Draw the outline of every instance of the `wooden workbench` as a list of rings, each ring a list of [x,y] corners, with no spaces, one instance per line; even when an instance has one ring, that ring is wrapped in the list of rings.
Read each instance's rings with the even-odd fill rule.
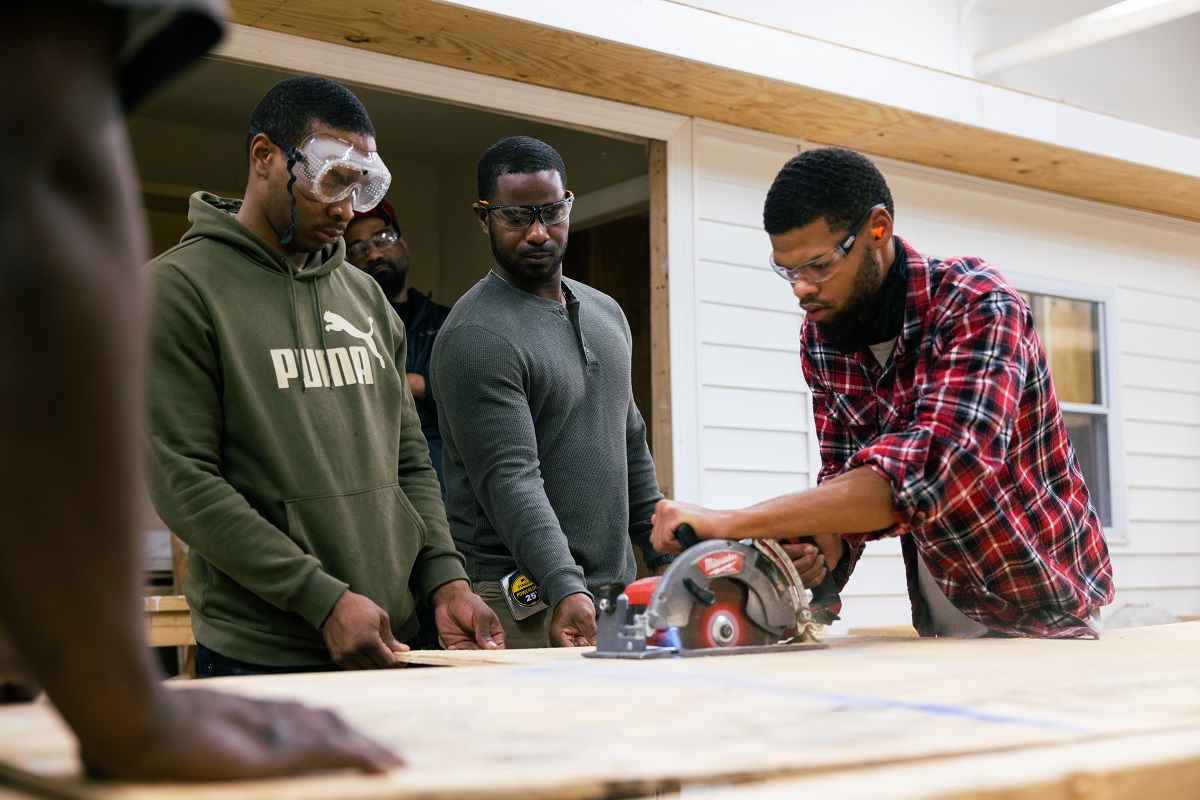
[[[583,659],[573,651],[521,651],[451,655],[452,663],[476,668],[424,668],[381,672],[222,679],[204,684],[255,697],[292,698],[335,709],[365,732],[401,752],[410,765],[381,778],[342,773],[294,779],[211,785],[104,785],[81,780],[70,736],[47,704],[0,707],[0,761],[17,768],[0,771],[4,779],[49,783],[61,796],[129,800],[190,800],[194,798],[575,798],[671,796],[756,800],[815,796],[881,798],[1200,798],[1200,622],[1106,632],[1101,640],[938,640],[831,636],[829,650],[639,662]],[[195,682],[172,682],[171,690],[185,691]]]

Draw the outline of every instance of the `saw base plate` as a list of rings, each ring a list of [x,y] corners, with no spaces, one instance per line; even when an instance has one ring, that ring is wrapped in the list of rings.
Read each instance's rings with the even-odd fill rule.
[[[583,653],[584,658],[629,659],[640,660],[666,658],[679,658],[786,652],[806,650],[828,649],[829,644],[818,642],[795,643],[752,646],[739,646],[693,649],[678,649],[667,647],[649,648],[644,651],[626,653],[598,651]]]

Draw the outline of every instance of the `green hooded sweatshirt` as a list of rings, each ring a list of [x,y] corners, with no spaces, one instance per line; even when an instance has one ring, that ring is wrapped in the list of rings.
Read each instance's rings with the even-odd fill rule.
[[[331,663],[320,627],[345,589],[367,596],[388,612],[395,636],[402,641],[415,635],[414,593],[427,597],[440,585],[467,577],[449,533],[438,484],[403,368],[406,351],[405,330],[372,277],[344,263],[344,240],[315,254],[302,271],[234,218],[241,202],[198,193],[189,200],[191,228],[181,243],[152,261],[153,307],[149,391],[149,487],[155,507],[166,524],[190,546],[186,591],[198,642],[226,656],[265,666],[299,666]]]

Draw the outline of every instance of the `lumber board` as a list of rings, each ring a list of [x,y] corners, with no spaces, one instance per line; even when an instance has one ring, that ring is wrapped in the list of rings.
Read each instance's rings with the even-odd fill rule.
[[[897,626],[883,626],[871,627],[851,628],[847,633],[854,636],[876,636],[906,638],[917,638],[919,635],[914,627],[910,625],[901,625]]]
[[[847,773],[710,788],[703,793],[703,800],[789,800],[812,797],[849,798],[889,798],[893,800],[1128,800],[1200,798],[1200,729],[1097,741],[959,758],[925,760],[909,764],[865,769]]]
[[[334,6],[322,0],[231,0],[232,19],[239,24],[404,58],[738,126],[818,143],[850,147],[877,155],[1080,198],[1192,220],[1200,220],[1200,178],[946,120],[777,79],[768,78],[501,15],[428,0],[344,0]]]
[[[555,649],[496,650],[492,651],[478,650],[449,651],[433,650],[415,650],[396,654],[397,663],[423,666],[460,667],[535,664],[545,665],[558,662],[575,663],[579,660],[584,649],[559,648]]]
[[[146,633],[149,646],[154,647],[177,646],[188,646],[196,644],[191,624],[189,607],[183,595],[154,595],[143,598],[146,626]]]
[[[1200,622],[1106,632],[1100,640],[974,640],[831,636],[828,650],[635,662],[585,659],[572,650],[518,651],[511,663],[469,654],[447,654],[449,658],[488,664],[480,669],[401,669],[379,672],[216,679],[203,684],[250,696],[296,700],[334,709],[364,732],[406,756],[409,766],[380,777],[334,774],[292,779],[195,786],[110,785],[82,781],[69,736],[46,703],[0,709],[0,761],[88,800],[190,800],[194,798],[561,798],[632,797],[674,787],[744,784],[766,791],[779,779],[845,779],[850,787],[886,768],[938,772],[937,765],[995,758],[994,775],[1012,775],[1027,793],[1002,796],[1055,799],[1065,777],[1024,771],[1026,763],[1057,764],[1055,753],[1079,746],[1103,763],[1105,742],[1116,752],[1135,751],[1126,744],[1161,737],[1195,743],[1200,727]],[[1155,766],[1191,769],[1200,746],[1180,752],[1138,747],[1144,762],[1130,761],[1127,778]],[[907,797],[881,777],[871,797]],[[199,682],[175,682],[169,689],[185,692]]]
[[[667,160],[666,143],[652,140],[649,145],[650,208],[650,316],[651,374],[653,406],[650,412],[651,432],[651,448],[659,490],[668,500],[674,497],[673,409],[671,403],[671,378],[669,280],[669,248]]]

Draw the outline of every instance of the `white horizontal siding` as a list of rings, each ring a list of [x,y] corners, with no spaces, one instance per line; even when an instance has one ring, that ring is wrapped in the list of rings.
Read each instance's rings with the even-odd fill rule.
[[[1124,289],[1121,296],[1121,318],[1128,321],[1195,329],[1200,328],[1200,297],[1182,295],[1178,293],[1159,291],[1146,287]]]
[[[744,132],[725,126],[705,125],[699,129],[694,152],[703,178],[751,187],[761,187],[765,192],[785,162],[798,153],[800,148],[796,143],[777,137],[769,137],[758,133]],[[761,203],[756,210],[761,214]]]
[[[806,393],[798,391],[770,391],[720,386],[705,386],[701,392],[702,424],[706,427],[730,428],[737,427],[753,430],[804,432],[809,429],[811,416],[809,410]]]
[[[767,472],[748,470],[720,469],[707,468],[702,471],[700,483],[702,492],[703,504],[713,508],[724,509],[740,508],[775,497],[807,488],[807,476],[801,473]]]
[[[789,285],[773,273],[763,269],[704,261],[699,264],[697,286],[699,298],[703,302],[795,315],[799,319],[800,312],[797,301],[792,294]]]
[[[1200,591],[1193,587],[1176,587],[1166,586],[1151,588],[1128,588],[1118,585],[1118,590],[1114,602],[1102,610],[1102,619],[1106,620],[1126,605],[1155,605],[1178,617],[1189,615],[1200,615]]]
[[[1108,352],[1118,412],[1109,427],[1126,454],[1118,466],[1125,482],[1116,488],[1124,507],[1111,543],[1119,604],[1154,601],[1176,614],[1200,614],[1200,264],[1200,225],[1123,211],[902,164],[880,161],[897,204],[896,232],[933,256],[964,254],[984,257],[1017,283],[1025,276],[1077,286],[1080,293],[1110,292],[1108,312],[1117,323]],[[695,143],[696,320],[701,502],[721,508],[739,507],[811,485],[818,467],[810,423],[809,397],[800,368],[797,337],[801,316],[790,290],[768,268],[769,239],[761,229],[762,202],[775,173],[802,144],[698,122]],[[898,544],[891,540],[873,543],[847,588],[844,621],[833,629],[907,623],[910,616]]]
[[[869,542],[849,581],[842,591],[843,606],[842,619],[828,627],[831,633],[847,633],[851,628],[877,626],[911,625],[911,608],[907,593],[907,581],[898,537],[885,539]]]
[[[768,257],[770,249],[770,240],[760,225],[735,224],[721,220],[703,219],[696,227],[698,247],[703,259],[728,264],[762,269],[764,273],[768,271]]]
[[[911,625],[912,621],[910,605],[907,596],[880,595],[876,596],[850,597],[844,602],[840,620],[827,628],[831,634],[844,634],[855,628]],[[902,566],[896,565],[902,571]]]
[[[907,597],[906,578],[902,560],[898,552],[884,551],[876,548],[874,543],[869,543],[863,556],[856,565],[851,580],[845,587],[844,598],[861,597]]]
[[[1171,489],[1194,490],[1200,487],[1200,458],[1166,458],[1132,453],[1126,458],[1127,476],[1127,485],[1132,489]]]
[[[700,219],[719,221],[751,228],[762,228],[762,210],[768,186],[754,187],[707,179],[701,177],[698,188],[698,210]]]
[[[760,222],[766,191],[782,163],[799,151],[795,145],[725,131],[722,136],[699,131],[695,141],[697,169],[696,196],[697,319],[700,437],[701,502],[722,507],[740,507],[780,493],[810,486],[813,478],[810,456],[808,397],[796,352],[801,315],[786,285],[766,265],[771,246]]]
[[[746,388],[807,393],[798,353],[779,349],[762,349],[711,344],[701,344],[698,355],[701,386],[721,386],[733,388]]]
[[[1150,456],[1200,458],[1200,426],[1190,426],[1172,425],[1138,420],[1137,409],[1128,412],[1124,425],[1127,454],[1134,454]]]
[[[1159,355],[1147,356],[1129,353],[1123,353],[1120,359],[1120,373],[1126,390],[1134,388],[1200,393],[1200,361],[1166,358]]]
[[[1126,386],[1123,395],[1123,404],[1128,407],[1126,419],[1140,419],[1165,424],[1188,425],[1200,425],[1200,392],[1135,388]]]
[[[1129,531],[1129,547],[1114,547],[1114,569],[1119,591],[1113,609],[1130,602],[1152,602],[1178,615],[1200,613],[1200,504],[1200,349],[1200,283],[1194,275],[1170,280],[1170,292],[1156,288],[1168,284],[1151,282],[1122,289],[1120,315],[1122,323],[1121,362],[1127,425],[1127,468]]]
[[[1193,487],[1182,489],[1143,488],[1131,487],[1128,492],[1130,517],[1140,521],[1163,522],[1187,522],[1200,524],[1200,488]]]
[[[755,430],[744,427],[736,428],[723,428],[705,426],[702,441],[703,464],[704,468],[731,470],[803,474],[807,467],[807,435],[803,433]]]
[[[1161,324],[1130,320],[1123,320],[1121,330],[1122,354],[1155,357],[1174,357],[1184,359],[1191,359],[1200,353],[1200,330],[1190,330]]]
[[[1200,554],[1200,525],[1193,521],[1181,522],[1140,520],[1130,524],[1130,540],[1137,543],[1137,549],[1121,547],[1118,552],[1135,552],[1147,555],[1160,555],[1167,556]]]
[[[801,316],[797,313],[783,313],[711,303],[701,303],[700,316],[701,343],[784,351],[793,354],[797,354]]]
[[[1113,562],[1114,574],[1120,574],[1122,587],[1127,590],[1139,589],[1172,588],[1185,589],[1200,586],[1200,554],[1182,555],[1175,555],[1169,558],[1163,558],[1155,554],[1137,553],[1114,553],[1112,558]]]

